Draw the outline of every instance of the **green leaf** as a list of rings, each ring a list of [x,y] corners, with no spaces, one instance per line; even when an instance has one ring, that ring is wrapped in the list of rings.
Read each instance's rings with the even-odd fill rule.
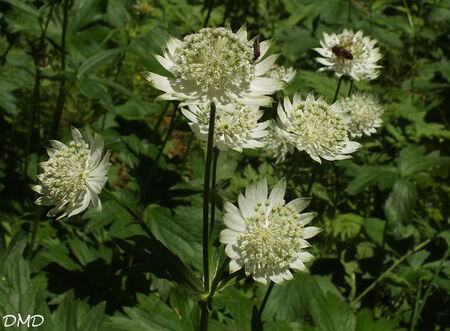
[[[141,293],[137,294],[138,303],[137,307],[124,307],[125,314],[127,315],[117,314],[110,318],[105,324],[105,330],[118,331],[140,330],[145,331],[176,331],[183,330],[183,321],[179,319],[175,311],[170,308],[153,294],[146,296]]]
[[[85,75],[91,71],[100,67],[109,61],[113,60],[116,57],[125,49],[122,48],[115,48],[101,51],[84,61],[79,68],[78,72],[80,76]]]
[[[408,180],[404,179],[400,179],[396,181],[396,182],[384,206],[384,210],[387,217],[390,221],[400,223],[407,221],[413,210],[415,206],[417,199],[417,190],[414,184]]]
[[[424,146],[420,146],[410,145],[401,151],[397,161],[399,172],[401,176],[405,178],[412,177],[420,172],[429,171],[433,167],[435,167],[450,162],[450,157],[441,157],[438,150],[430,153],[425,156],[425,150]]]
[[[362,309],[357,315],[356,327],[355,331],[377,331],[381,330],[385,331],[396,330],[397,322],[392,320],[382,319],[377,321],[373,321],[373,317],[371,311],[367,309]]]
[[[338,237],[343,241],[356,237],[359,233],[364,222],[364,218],[358,215],[354,214],[340,214],[334,219],[330,221],[333,236]]]
[[[383,241],[384,234],[384,230],[386,223],[386,221],[380,219],[374,218],[368,218],[370,219],[366,219],[364,224],[365,230],[368,236],[375,242],[380,246],[382,245]]]
[[[389,166],[367,166],[362,168],[359,174],[351,181],[347,187],[350,195],[355,195],[361,192],[367,188],[375,185],[379,185],[381,189],[391,187],[394,183],[397,176],[397,171],[395,167]]]

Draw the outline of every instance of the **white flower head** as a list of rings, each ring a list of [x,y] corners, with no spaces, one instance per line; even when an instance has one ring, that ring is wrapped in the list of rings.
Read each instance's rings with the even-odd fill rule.
[[[275,64],[264,76],[264,77],[268,77],[284,81],[285,83],[289,83],[294,79],[297,72],[293,67],[286,68]]]
[[[185,104],[207,104],[211,102],[226,104],[233,100],[242,104],[260,106],[270,104],[272,99],[267,96],[285,87],[281,79],[262,77],[273,67],[278,55],[273,55],[263,58],[270,45],[270,41],[257,42],[247,39],[247,31],[244,25],[239,31],[234,34],[230,28],[203,28],[197,33],[188,35],[182,40],[172,38],[167,43],[167,50],[163,51],[163,56],[154,55],[165,69],[172,73],[173,77],[165,77],[148,71],[141,74],[156,88],[166,92],[158,98],[166,100],[180,100]]]
[[[44,172],[37,177],[42,183],[33,187],[35,191],[42,195],[34,203],[46,206],[56,205],[49,211],[48,216],[54,216],[62,212],[58,219],[75,215],[85,210],[91,201],[98,211],[101,211],[101,202],[98,196],[107,180],[107,173],[111,165],[109,162],[110,151],[106,152],[102,159],[102,155],[104,144],[103,139],[99,134],[95,134],[94,138],[89,134],[85,133],[84,137],[76,128],[72,127],[72,133],[73,139],[68,146],[56,140],[51,141],[52,148],[47,149],[49,160],[40,164]]]
[[[263,115],[263,111],[256,106],[247,106],[235,103],[230,103],[226,105],[217,104],[215,120],[214,146],[223,151],[231,149],[241,152],[243,148],[259,148],[265,146],[261,139],[268,134],[266,129],[269,125],[269,121],[263,122],[257,122]],[[198,139],[206,142],[208,138],[208,134],[210,114],[210,107],[207,105],[188,105],[188,107],[183,107],[182,112],[190,121],[189,125]]]
[[[321,48],[313,49],[322,56],[315,59],[325,66],[318,70],[323,71],[327,70],[334,71],[338,77],[345,75],[352,77],[356,81],[363,79],[373,80],[379,76],[379,72],[377,69],[382,66],[376,64],[382,57],[378,48],[374,48],[377,41],[363,36],[362,30],[355,33],[351,30],[344,29],[341,34],[330,34],[324,33],[324,37],[321,43]]]
[[[338,100],[333,106],[338,112],[342,113],[345,122],[349,132],[354,137],[360,137],[364,134],[370,136],[371,134],[376,132],[376,128],[380,127],[382,123],[381,117],[384,111],[382,107],[374,96],[366,93],[355,93],[350,97]]]
[[[276,163],[279,163],[285,160],[287,154],[291,154],[295,151],[295,146],[292,142],[292,140],[287,132],[281,127],[282,123],[276,123],[272,120],[268,128],[268,134],[264,140],[266,145],[265,150],[268,152],[269,156],[276,159]]]
[[[226,245],[225,252],[231,259],[229,272],[232,273],[244,267],[247,276],[252,275],[254,280],[265,284],[269,281],[279,283],[293,278],[289,268],[306,271],[304,263],[312,260],[313,256],[304,250],[311,245],[306,241],[320,232],[318,227],[304,227],[315,217],[315,213],[299,213],[308,206],[311,198],[297,198],[286,205],[284,198],[286,187],[286,181],[282,180],[275,185],[268,197],[267,181],[264,177],[257,185],[253,183],[247,186],[244,197],[241,193],[238,198],[239,208],[228,202],[225,203],[223,220],[227,228],[220,233],[220,242]]]
[[[307,152],[311,158],[320,163],[322,158],[330,161],[350,158],[349,154],[357,150],[361,144],[349,140],[346,124],[340,113],[335,111],[321,96],[317,100],[311,92],[303,101],[299,93],[295,93],[292,104],[287,95],[284,99],[284,109],[281,101],[278,106],[278,116],[292,142],[298,150]]]

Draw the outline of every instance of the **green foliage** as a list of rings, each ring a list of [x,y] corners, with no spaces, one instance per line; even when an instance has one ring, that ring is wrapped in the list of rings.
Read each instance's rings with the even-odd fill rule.
[[[448,264],[450,207],[449,106],[450,66],[448,36],[450,1],[344,0],[167,1],[75,0],[48,1],[6,0],[1,2],[0,41],[0,321],[7,314],[41,314],[46,318],[41,330],[200,330],[200,302],[207,299],[210,312],[209,330],[249,330],[267,289],[244,277],[242,271],[228,283],[228,260],[217,239],[223,227],[222,214],[224,201],[237,203],[237,197],[249,183],[266,177],[270,187],[285,176],[288,187],[286,201],[305,195],[313,197],[307,210],[319,213],[311,224],[324,230],[311,241],[311,252],[317,260],[307,265],[310,274],[296,272],[293,280],[275,286],[260,320],[264,330],[437,330],[449,327],[450,268]],[[215,219],[210,246],[212,251],[210,279],[218,289],[209,300],[202,293],[202,197],[205,160],[204,146],[194,137],[179,110],[176,102],[154,100],[160,94],[138,75],[145,70],[168,75],[155,58],[171,36],[181,38],[206,26],[230,25],[234,31],[246,23],[250,35],[273,40],[269,53],[281,53],[279,64],[297,69],[296,77],[275,99],[296,93],[322,95],[331,103],[339,80],[331,73],[317,72],[316,51],[323,33],[340,33],[345,27],[377,39],[382,55],[380,76],[377,80],[353,82],[353,91],[364,91],[378,96],[384,109],[383,124],[371,137],[355,138],[362,146],[352,159],[318,164],[301,152],[276,165],[263,151],[221,152],[218,161]],[[46,216],[47,207],[37,208],[33,202],[36,198],[30,187],[34,185],[50,139],[69,141],[70,125],[101,133],[112,156],[107,186],[150,228],[155,238],[148,238],[136,218],[105,193],[101,193],[102,213],[90,206],[85,213],[60,222]],[[277,102],[264,108],[264,119],[275,119]],[[350,81],[344,78],[338,96],[343,98],[349,93]],[[52,131],[58,111],[62,116],[56,131]],[[415,246],[425,241],[426,245],[414,252]]]

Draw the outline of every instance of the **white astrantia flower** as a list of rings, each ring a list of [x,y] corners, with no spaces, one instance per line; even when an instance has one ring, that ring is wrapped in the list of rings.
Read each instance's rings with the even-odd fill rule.
[[[313,49],[323,57],[317,57],[316,60],[325,66],[318,70],[323,71],[327,70],[334,71],[338,77],[345,75],[352,77],[356,81],[363,79],[373,80],[379,76],[379,72],[377,69],[382,66],[376,64],[382,57],[378,48],[374,48],[377,41],[363,36],[362,30],[355,33],[351,30],[344,29],[341,34],[330,34],[324,33],[324,37],[321,43],[321,48]]]
[[[268,135],[264,138],[265,144],[265,150],[268,152],[269,156],[276,159],[276,163],[279,163],[285,160],[287,154],[291,154],[295,151],[295,146],[292,142],[292,140],[287,132],[281,127],[282,123],[276,123],[272,120],[268,128]]]
[[[167,50],[163,51],[163,56],[155,55],[156,58],[165,69],[171,73],[174,77],[167,77],[149,72],[142,72],[143,77],[147,80],[156,88],[166,92],[158,98],[166,100],[179,100],[186,104],[208,104],[212,102],[226,104],[233,100],[241,104],[261,106],[269,104],[272,100],[268,95],[284,88],[284,82],[277,78],[263,77],[273,66],[278,56],[276,54],[264,57],[270,45],[269,40],[254,44],[255,40],[248,40],[246,27],[244,25],[236,34],[229,28],[203,28],[197,33],[188,35],[182,40],[171,38],[167,43]]]
[[[293,277],[289,268],[306,271],[304,263],[312,260],[313,256],[304,250],[311,245],[306,241],[320,232],[318,227],[304,227],[315,217],[315,213],[299,213],[309,205],[310,198],[298,198],[286,204],[284,198],[286,187],[286,181],[282,180],[275,185],[268,197],[267,181],[264,177],[257,185],[253,183],[247,186],[244,197],[241,193],[238,198],[239,208],[228,202],[225,203],[223,220],[227,228],[220,233],[220,242],[226,245],[225,252],[231,259],[228,272],[232,273],[244,267],[247,276],[252,275],[254,280],[265,284],[269,281],[280,283]]]
[[[370,136],[371,134],[376,132],[376,128],[380,127],[382,123],[381,117],[384,111],[382,107],[374,96],[366,93],[355,93],[350,97],[338,100],[333,106],[338,112],[342,113],[345,122],[349,132],[354,137],[360,137],[364,134]]]
[[[285,83],[289,83],[294,79],[297,72],[293,67],[286,68],[282,66],[275,65],[263,76],[273,78],[284,81]]]
[[[93,137],[87,133],[83,136],[76,128],[72,127],[72,133],[73,139],[68,146],[56,140],[51,141],[52,148],[47,149],[49,160],[40,164],[44,172],[37,177],[42,183],[33,187],[35,191],[42,195],[34,203],[46,206],[56,205],[49,211],[48,216],[53,216],[62,213],[57,219],[73,216],[85,210],[91,201],[98,211],[101,211],[101,202],[98,196],[107,180],[107,173],[111,165],[109,162],[110,151],[106,152],[102,159],[102,155],[104,144],[103,139],[98,133]]]
[[[286,131],[287,135],[298,150],[307,152],[311,158],[320,163],[322,158],[330,161],[350,158],[349,154],[357,150],[361,144],[349,140],[346,124],[341,114],[332,107],[320,96],[317,100],[311,92],[303,101],[299,93],[295,93],[292,104],[287,95],[284,99],[284,109],[281,101],[278,106],[278,116]]]
[[[216,109],[214,141],[214,146],[223,151],[231,149],[241,152],[243,148],[259,148],[265,146],[261,139],[268,134],[266,129],[269,124],[269,121],[259,123],[258,121],[263,115],[263,111],[256,106],[247,106],[235,103],[231,103],[226,105],[217,104]],[[190,121],[189,125],[198,139],[206,142],[208,137],[209,122],[210,116],[210,107],[206,105],[189,105],[182,108],[182,112]]]

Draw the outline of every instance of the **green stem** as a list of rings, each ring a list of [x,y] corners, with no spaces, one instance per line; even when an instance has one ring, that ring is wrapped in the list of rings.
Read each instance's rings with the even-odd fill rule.
[[[65,101],[66,93],[65,85],[66,81],[65,77],[66,59],[66,35],[68,22],[69,0],[64,0],[63,11],[62,33],[61,36],[61,74],[59,90],[58,97],[51,130],[51,137],[56,137],[58,130]]]
[[[212,234],[214,229],[215,221],[215,215],[216,197],[217,193],[216,184],[217,164],[219,155],[219,151],[218,149],[214,149],[213,163],[212,170],[212,181],[211,185],[212,189],[211,198],[211,210],[210,233],[210,237]]]
[[[261,317],[266,305],[270,295],[273,289],[275,283],[271,281],[264,297],[260,307],[258,311],[259,316]]]
[[[207,305],[207,302],[200,302],[201,310],[201,321],[200,330],[203,331],[207,331],[208,329],[209,313]]]
[[[177,112],[177,108],[175,108],[172,114],[170,123],[169,128],[162,144],[155,159],[155,164],[159,164],[159,160],[163,153],[165,147],[171,135],[173,130]]]
[[[208,220],[209,212],[209,202],[210,186],[211,168],[213,149],[215,122],[216,107],[214,103],[211,103],[211,107],[208,133],[207,150],[205,166],[204,179],[203,211],[203,260],[204,282],[204,287],[205,293],[209,293],[210,288],[209,287],[209,229],[208,231],[209,224]]]
[[[318,167],[314,166],[311,172],[311,175],[309,179],[307,190],[305,192],[305,197],[307,197],[310,193],[312,189],[313,183],[318,170]]]
[[[416,295],[414,309],[411,319],[411,326],[410,331],[413,331],[415,328],[416,322],[417,324],[419,305],[420,307],[420,301],[422,290],[423,279],[421,278],[419,278],[419,283]]]
[[[28,170],[29,154],[30,154],[31,138],[33,134],[34,128],[34,124],[36,116],[40,117],[40,89],[41,79],[40,58],[42,53],[45,46],[45,42],[46,34],[56,1],[54,1],[51,5],[49,13],[40,37],[39,42],[36,49],[32,44],[34,58],[35,70],[35,76],[33,97],[32,110],[31,116],[29,116],[30,121],[27,134],[25,152],[25,157],[24,168],[23,172],[26,176]],[[37,142],[39,143],[40,132],[38,131],[38,137]],[[40,119],[38,119],[38,122],[40,126]],[[37,149],[39,150],[39,144]],[[39,159],[37,163],[39,163]]]
[[[418,251],[427,245],[431,240],[432,239],[428,239],[421,243],[411,250],[410,250],[381,275],[364,290],[352,303],[352,305],[356,304],[359,301],[366,295],[380,282],[386,277],[398,266],[406,260],[409,256]]]
[[[341,85],[342,81],[344,76],[341,76],[339,79],[337,87],[335,93],[332,103],[333,104],[337,99]]]
[[[211,167],[213,150],[214,134],[215,123],[216,107],[212,101],[209,122],[207,149],[205,166],[204,179],[203,209],[203,263],[204,285],[204,293],[208,295],[210,291],[209,274],[209,232],[208,228],[209,224],[208,220],[209,212],[209,203],[210,183]],[[205,309],[202,305],[202,314],[201,321],[202,331],[207,331],[209,314],[205,302]]]
[[[422,299],[418,309],[417,314],[415,312],[413,316],[414,316],[412,324],[410,331],[414,331],[419,318],[424,307],[426,303],[427,299],[430,294],[437,277],[440,272],[441,271],[445,261],[447,261],[447,258],[450,252],[450,249],[447,249],[442,259],[441,259],[438,267],[434,274],[432,279]]]
[[[28,259],[30,259],[32,255],[33,251],[33,249],[36,237],[40,219],[42,208],[40,205],[37,209],[35,216],[35,219],[33,220],[31,232],[31,237],[30,242],[28,248],[27,255]]]
[[[348,93],[348,97],[349,97],[351,96],[353,87],[354,81],[352,78],[350,81],[350,85]]]
[[[115,201],[130,214],[139,225],[140,225],[150,238],[155,238],[151,231],[151,229],[145,224],[140,216],[134,211],[129,207],[128,207],[124,201],[120,199],[117,195],[106,188],[103,188],[103,192],[104,192],[111,198]]]

